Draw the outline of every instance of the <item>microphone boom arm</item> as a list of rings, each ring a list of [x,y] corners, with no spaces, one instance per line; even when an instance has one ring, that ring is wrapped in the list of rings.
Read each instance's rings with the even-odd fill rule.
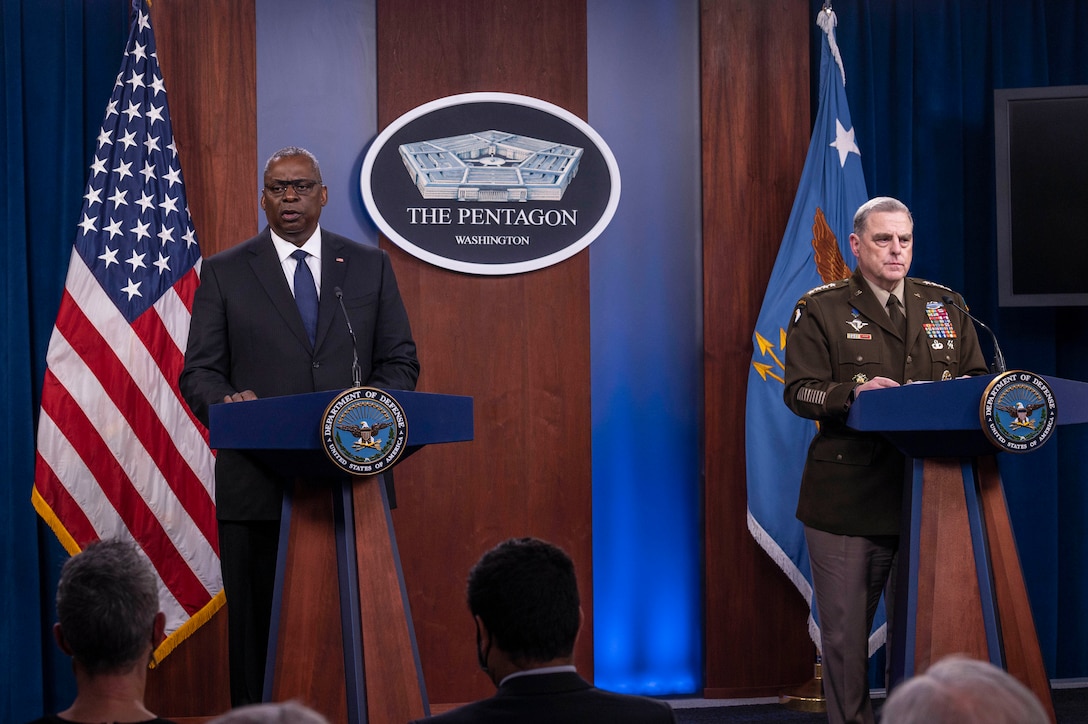
[[[994,349],[994,357],[991,369],[991,372],[1002,374],[1007,371],[1007,365],[1003,354],[999,346],[997,336],[989,327],[974,316],[963,307],[957,304],[951,296],[947,295],[943,295],[942,300],[947,305],[957,309],[964,314],[977,325],[986,331],[989,335],[992,341]]]
[[[333,291],[338,301],[346,322],[347,329],[352,342],[353,361],[352,362],[352,377],[353,387],[358,387],[362,386],[361,375],[361,368],[359,363],[357,339],[354,332],[343,301],[343,294],[341,288],[337,287]]]

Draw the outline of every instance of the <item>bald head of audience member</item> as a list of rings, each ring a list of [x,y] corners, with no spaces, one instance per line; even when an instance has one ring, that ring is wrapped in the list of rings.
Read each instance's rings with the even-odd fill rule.
[[[950,656],[939,661],[922,674],[907,680],[892,691],[880,713],[880,724],[1049,724],[1050,720],[1041,703],[1030,690],[1008,673],[990,663],[961,656]]]

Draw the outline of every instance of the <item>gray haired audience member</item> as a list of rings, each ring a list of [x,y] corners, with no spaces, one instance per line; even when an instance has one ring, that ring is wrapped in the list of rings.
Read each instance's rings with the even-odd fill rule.
[[[881,710],[880,724],[1049,724],[1050,720],[1041,703],[1029,689],[1005,671],[988,662],[960,656],[950,656],[942,659],[922,674],[911,678],[894,689]]]
[[[143,704],[147,672],[154,648],[163,638],[166,617],[159,608],[156,576],[150,564],[129,541],[106,539],[91,543],[63,565],[56,597],[58,622],[54,626],[54,635],[60,649],[71,657],[77,688],[76,698],[70,707],[56,715],[43,717],[33,724],[56,724],[68,722],[103,722],[163,724],[168,721],[157,717]]]
[[[254,704],[236,708],[225,714],[212,720],[209,724],[329,724],[328,720],[317,712],[295,701],[286,702]]]

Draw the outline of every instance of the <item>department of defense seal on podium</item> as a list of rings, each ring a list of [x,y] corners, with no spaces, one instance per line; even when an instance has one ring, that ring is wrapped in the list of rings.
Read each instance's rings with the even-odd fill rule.
[[[390,468],[405,450],[407,437],[407,421],[401,408],[394,398],[380,389],[368,387],[356,387],[347,390],[332,399],[322,418],[321,434],[323,448],[332,462],[343,471],[353,475],[374,475]]]
[[[1040,375],[1023,371],[1009,371],[994,378],[987,387],[980,404],[980,417],[984,434],[999,449],[1016,453],[1023,453],[1035,451],[1049,439],[1055,429],[1057,409],[1054,395],[1050,387]]]

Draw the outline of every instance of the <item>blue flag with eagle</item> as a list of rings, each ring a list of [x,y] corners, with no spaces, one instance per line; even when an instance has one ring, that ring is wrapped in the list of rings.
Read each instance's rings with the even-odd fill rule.
[[[749,531],[789,578],[812,608],[811,574],[802,524],[794,517],[807,448],[816,430],[814,421],[795,416],[783,402],[786,327],[797,300],[811,288],[851,275],[846,259],[854,260],[848,244],[855,210],[867,200],[863,171],[845,94],[845,77],[834,31],[837,20],[829,6],[825,6],[815,21],[824,34],[822,45],[818,113],[795,201],[757,321],[747,392],[748,425],[746,445]],[[877,634],[870,638],[871,653],[883,642],[883,612],[874,625]],[[809,628],[813,641],[820,646],[818,622],[810,613]]]

